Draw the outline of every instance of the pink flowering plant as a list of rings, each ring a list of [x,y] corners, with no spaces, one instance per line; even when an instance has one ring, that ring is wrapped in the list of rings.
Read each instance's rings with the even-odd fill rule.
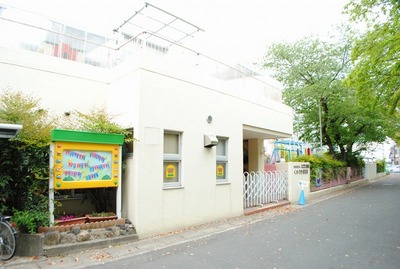
[[[64,221],[74,219],[75,217],[75,215],[71,214],[73,215],[64,215],[60,217],[60,220]]]

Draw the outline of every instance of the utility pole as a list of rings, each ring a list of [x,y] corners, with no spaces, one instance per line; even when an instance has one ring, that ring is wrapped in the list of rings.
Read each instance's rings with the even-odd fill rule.
[[[319,119],[320,135],[320,152],[322,152],[322,126],[321,111],[321,100],[319,103]]]

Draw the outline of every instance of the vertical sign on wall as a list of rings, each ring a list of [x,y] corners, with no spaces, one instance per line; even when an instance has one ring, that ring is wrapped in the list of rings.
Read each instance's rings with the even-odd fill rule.
[[[224,177],[224,166],[220,164],[217,166],[217,177]]]
[[[172,179],[176,177],[176,169],[174,165],[170,164],[168,165],[167,166],[165,172],[165,177],[168,179]]]

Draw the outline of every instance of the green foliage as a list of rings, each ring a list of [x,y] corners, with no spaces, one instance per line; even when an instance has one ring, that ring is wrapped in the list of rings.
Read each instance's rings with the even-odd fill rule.
[[[105,108],[94,108],[87,114],[76,111],[69,116],[69,120],[65,123],[63,127],[67,129],[75,130],[96,132],[103,133],[108,133],[125,134],[125,142],[133,141],[132,132],[127,130],[115,122],[116,116],[114,115],[110,115]]]
[[[8,89],[3,91],[0,95],[0,123],[9,123],[22,124],[23,128],[17,138],[13,139],[19,142],[19,147],[29,146],[40,147],[48,146],[50,142],[50,132],[56,125],[56,120],[49,117],[48,112],[39,106],[39,99],[35,99],[35,98],[18,91],[12,91]]]
[[[319,144],[321,130],[323,145],[327,146],[331,155],[340,160],[347,162],[351,165],[354,145],[361,146],[371,142],[380,142],[385,140],[392,126],[388,121],[383,109],[359,98],[355,90],[351,87],[346,86],[343,82],[352,67],[349,55],[351,50],[352,42],[349,32],[344,32],[341,41],[336,43],[324,42],[318,39],[305,38],[293,43],[274,44],[267,52],[264,59],[263,66],[274,71],[274,77],[284,84],[284,102],[292,107],[295,113],[294,130],[301,140],[314,144]]]
[[[55,127],[55,120],[49,120],[48,113],[39,107],[39,101],[20,92],[14,92],[7,90],[0,94],[0,122],[5,123],[18,123],[24,126],[17,138],[8,140],[4,139],[0,139],[0,147],[2,150],[0,157],[0,185],[2,189],[0,196],[2,202],[1,211],[6,214],[11,214],[11,208],[18,210],[22,210],[37,206],[39,204],[45,205],[40,210],[47,208],[48,204],[48,169],[50,134],[50,130]]]
[[[359,96],[364,100],[374,104],[375,107],[379,107],[387,113],[389,112],[388,119],[393,127],[391,137],[398,141],[399,131],[399,121],[398,108],[400,101],[400,13],[400,2],[392,0],[352,0],[346,7],[346,11],[351,17],[352,21],[358,23],[363,22],[366,26],[366,31],[356,42],[351,57],[355,65],[348,77],[347,81],[348,85],[355,88]]]
[[[292,162],[309,162],[310,164],[310,170],[311,178],[316,178],[319,170],[321,169],[326,173],[329,171],[337,171],[338,168],[342,167],[346,167],[346,163],[345,162],[334,159],[331,155],[327,154],[322,154],[324,155],[302,155],[296,158],[292,159]]]
[[[381,173],[387,171],[385,170],[386,168],[386,164],[384,160],[379,160],[376,162],[377,166],[377,173]]]
[[[23,210],[25,211],[14,210],[13,222],[14,222],[20,232],[26,233],[33,234],[37,232],[38,227],[43,226],[48,226],[49,224],[49,212],[47,211],[35,210]]]
[[[106,217],[115,216],[115,213],[109,212],[93,212],[89,215],[92,217]]]

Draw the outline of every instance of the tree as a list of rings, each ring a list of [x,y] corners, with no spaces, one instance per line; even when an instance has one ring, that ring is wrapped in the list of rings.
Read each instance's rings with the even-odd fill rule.
[[[295,115],[294,129],[301,139],[314,144],[320,144],[320,138],[323,145],[327,146],[330,154],[336,158],[346,162],[350,165],[354,164],[355,145],[360,146],[373,141],[384,141],[389,129],[386,119],[379,108],[368,103],[360,101],[354,89],[346,86],[343,81],[349,72],[351,67],[350,61],[351,41],[344,39],[337,43],[324,42],[314,38],[305,38],[291,44],[287,43],[275,44],[270,47],[263,60],[263,67],[274,70],[274,77],[284,84],[284,102],[294,109]]]
[[[397,112],[400,99],[400,41],[400,1],[396,0],[352,0],[345,8],[346,12],[350,14],[352,22],[364,22],[368,28],[363,35],[355,44],[351,57],[355,65],[348,78],[349,85],[357,89],[359,95],[368,100],[373,100],[376,104],[386,108],[391,113]]]
[[[7,139],[0,139],[0,146],[1,150],[0,161],[0,186],[2,190],[0,194],[0,211],[9,214],[13,208],[17,210],[36,210],[46,212],[48,204],[47,199],[48,181],[48,174],[50,131],[55,125],[55,120],[50,119],[46,110],[39,107],[39,100],[17,91],[6,90],[0,94],[0,123],[15,123],[22,124],[23,127],[17,138],[9,140]]]

